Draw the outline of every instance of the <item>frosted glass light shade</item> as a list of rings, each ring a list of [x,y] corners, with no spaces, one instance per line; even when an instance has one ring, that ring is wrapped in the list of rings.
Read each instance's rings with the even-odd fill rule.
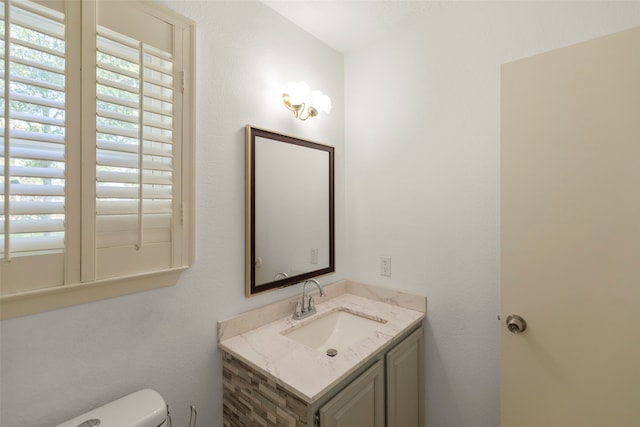
[[[329,97],[318,90],[312,91],[310,105],[311,106],[315,107],[318,112],[330,113],[332,107],[331,100]]]
[[[289,100],[291,104],[297,105],[305,103],[309,95],[310,87],[304,82],[290,82],[285,89],[285,93],[289,94]]]

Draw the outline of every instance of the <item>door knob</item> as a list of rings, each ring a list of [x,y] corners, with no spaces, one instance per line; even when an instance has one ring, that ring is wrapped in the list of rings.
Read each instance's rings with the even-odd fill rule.
[[[508,329],[511,333],[518,334],[523,332],[526,330],[527,326],[526,322],[521,316],[512,314],[507,317],[506,322]]]

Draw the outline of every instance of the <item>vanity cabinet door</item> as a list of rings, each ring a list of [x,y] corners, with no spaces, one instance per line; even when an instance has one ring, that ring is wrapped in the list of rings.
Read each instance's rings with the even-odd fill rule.
[[[379,427],[385,427],[385,392],[384,363],[380,360],[362,374],[319,409],[321,427],[352,427],[356,426]]]
[[[387,427],[414,427],[423,426],[423,372],[422,368],[423,352],[423,328],[421,327],[386,354],[386,369],[387,391],[386,395],[387,407]]]

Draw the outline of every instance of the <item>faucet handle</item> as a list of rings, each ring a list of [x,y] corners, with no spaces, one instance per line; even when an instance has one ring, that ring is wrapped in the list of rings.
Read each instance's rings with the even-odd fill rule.
[[[298,301],[296,304],[294,314],[294,316],[300,316],[302,312],[302,307],[300,302]]]
[[[313,296],[309,296],[308,305],[308,310],[311,311],[315,309],[315,304]]]

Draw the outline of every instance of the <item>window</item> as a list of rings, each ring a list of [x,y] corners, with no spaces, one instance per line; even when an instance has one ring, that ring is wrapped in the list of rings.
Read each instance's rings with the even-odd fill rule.
[[[143,2],[0,0],[1,109],[0,130],[0,297],[3,318],[174,284],[182,270],[193,262],[193,100],[194,24],[170,11]]]

